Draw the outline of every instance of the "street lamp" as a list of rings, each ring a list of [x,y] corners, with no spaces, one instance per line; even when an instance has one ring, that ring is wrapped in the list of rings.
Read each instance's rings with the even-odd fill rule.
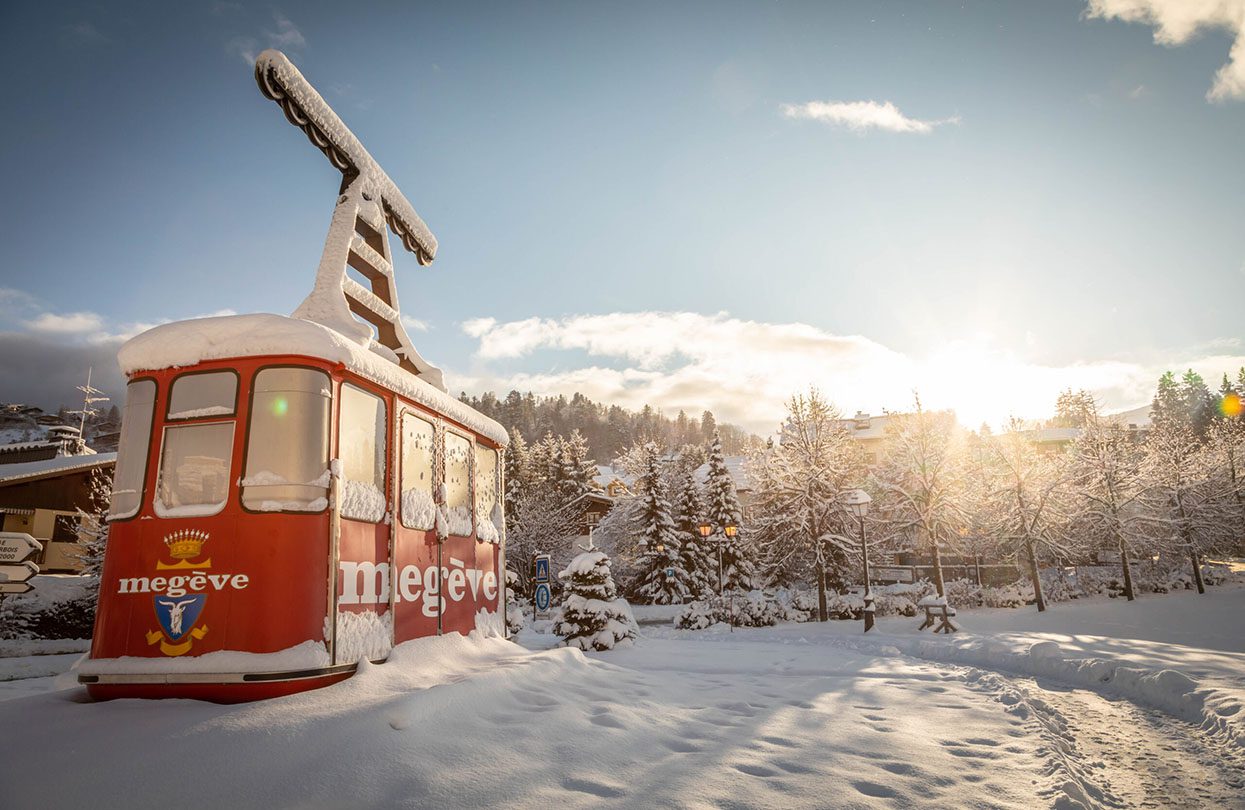
[[[738,526],[729,524],[722,528],[723,537],[717,541],[719,562],[719,585],[718,592],[720,597],[724,591],[724,581],[723,548],[726,543],[734,539],[738,533]],[[696,528],[703,539],[708,540],[714,532],[714,527],[708,521],[702,521]],[[734,626],[733,591],[730,602],[731,630]]]
[[[864,519],[872,500],[868,493],[860,489],[855,489],[844,492],[840,498],[840,503],[857,518],[859,524],[865,592],[863,613],[865,625],[864,631],[867,632],[873,628],[874,622],[874,608],[870,585],[870,575]]]

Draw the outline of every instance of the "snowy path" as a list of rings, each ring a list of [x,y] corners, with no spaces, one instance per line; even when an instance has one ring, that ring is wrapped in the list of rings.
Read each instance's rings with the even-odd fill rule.
[[[950,638],[916,634],[913,619],[886,619],[866,638],[854,622],[686,633],[650,624],[638,647],[597,655],[547,648],[555,639],[528,632],[523,648],[501,640],[431,639],[400,647],[393,660],[330,689],[249,706],[223,707],[187,701],[86,703],[65,677],[43,677],[68,667],[80,642],[1,650],[0,673],[14,679],[1,684],[0,726],[22,732],[0,735],[7,808],[94,805],[102,795],[134,807],[534,806],[708,807],[1245,807],[1245,747],[1221,726],[1208,729],[1145,706],[1165,703],[1171,695],[1160,693],[1149,704],[1121,699],[1137,684],[1085,678],[1064,660],[1089,658],[1152,669],[1175,667],[1197,677],[1210,709],[1231,725],[1245,715],[1245,640],[1238,629],[1245,588],[1141,600],[1060,604],[1041,616],[1030,611],[970,611],[961,616],[967,631]],[[70,778],[50,779],[49,763],[69,755],[76,764]],[[1058,656],[1029,654],[1031,645],[1057,641]]]
[[[1076,762],[1085,785],[1101,790],[1097,798],[1108,807],[1239,807],[1245,805],[1245,761],[1240,750],[1202,735],[1196,727],[1153,710],[1142,709],[1126,701],[1109,699],[1091,691],[1077,690],[1051,682],[1020,680],[1014,686],[1061,717],[1070,758]]]
[[[588,656],[569,650],[527,650],[508,642],[444,637],[401,646],[390,664],[371,666],[339,686],[265,703],[227,707],[184,701],[83,703],[77,689],[0,702],[0,727],[23,730],[0,736],[7,808],[99,805],[101,795],[133,807],[537,806],[708,807],[985,807],[1104,806],[1245,807],[1239,752],[1200,737],[1195,726],[1094,693],[965,666],[847,649],[834,636],[789,626],[745,633],[646,639],[635,648]],[[50,779],[49,763],[67,758],[76,766]],[[537,648],[551,639],[528,634],[524,642]]]

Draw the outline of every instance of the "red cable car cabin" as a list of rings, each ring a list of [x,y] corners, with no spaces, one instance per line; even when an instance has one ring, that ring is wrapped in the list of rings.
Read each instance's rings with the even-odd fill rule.
[[[244,315],[171,323],[141,334],[123,347],[119,357],[129,379],[94,639],[79,676],[94,697],[187,697],[229,702],[274,696],[322,686],[348,677],[361,659],[384,660],[395,643],[442,633],[504,632],[504,558],[500,452],[507,438],[503,427],[398,366],[380,347],[365,348],[318,323],[273,315]]]

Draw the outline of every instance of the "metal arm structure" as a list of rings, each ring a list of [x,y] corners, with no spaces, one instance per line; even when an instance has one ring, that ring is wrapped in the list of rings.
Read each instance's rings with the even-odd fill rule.
[[[404,248],[413,253],[422,266],[433,262],[438,242],[407,199],[339,117],[282,52],[272,49],[263,51],[256,60],[255,73],[260,90],[268,98],[277,102],[290,122],[299,128],[344,176],[312,292],[292,316],[320,323],[364,344],[373,340],[390,350],[399,366],[445,392],[441,370],[424,360],[415,349],[402,323],[386,226],[400,239]],[[369,281],[366,287],[347,274],[349,266]]]

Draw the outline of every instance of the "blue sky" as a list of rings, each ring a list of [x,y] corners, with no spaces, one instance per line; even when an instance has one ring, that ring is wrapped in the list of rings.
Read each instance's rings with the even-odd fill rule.
[[[614,403],[714,411],[761,431],[778,421],[783,399],[812,382],[846,410],[902,408],[915,386],[932,405],[956,407],[968,423],[1047,413],[1059,388],[1090,387],[1112,408],[1145,402],[1161,369],[1191,365],[1214,377],[1245,364],[1245,160],[1245,82],[1228,51],[1245,25],[1245,0],[1199,19],[1175,0],[1068,2],[308,4],[10,4],[0,11],[8,191],[0,200],[7,254],[0,268],[0,348],[11,361],[0,379],[0,399],[61,402],[90,363],[120,383],[110,363],[120,339],[147,324],[224,311],[290,313],[310,289],[340,176],[256,89],[247,60],[264,47],[281,46],[356,133],[436,233],[442,249],[430,269],[398,259],[402,311],[428,328],[411,332],[424,357],[445,368],[452,388],[584,392]]]

